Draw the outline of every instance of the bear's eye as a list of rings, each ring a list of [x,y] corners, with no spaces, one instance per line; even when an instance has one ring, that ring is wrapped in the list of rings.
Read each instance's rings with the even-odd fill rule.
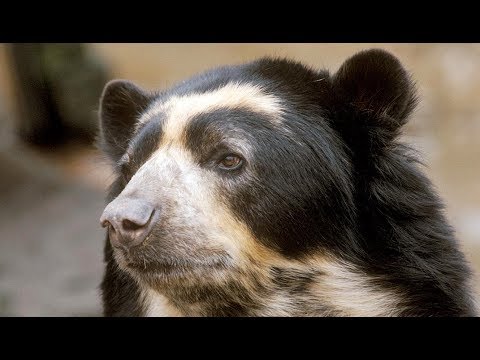
[[[243,161],[241,157],[237,155],[234,154],[230,154],[226,156],[219,162],[219,167],[224,170],[233,170],[237,169],[242,165]]]

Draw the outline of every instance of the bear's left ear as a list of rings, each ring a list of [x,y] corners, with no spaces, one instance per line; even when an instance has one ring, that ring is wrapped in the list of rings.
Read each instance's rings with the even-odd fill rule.
[[[383,130],[394,136],[399,128],[407,122],[408,115],[413,111],[417,102],[415,87],[409,75],[400,63],[397,58],[384,50],[376,49],[361,51],[345,61],[333,77],[333,89],[339,97],[339,101],[352,107],[354,111],[367,116],[373,124],[368,124],[374,126],[381,126]]]

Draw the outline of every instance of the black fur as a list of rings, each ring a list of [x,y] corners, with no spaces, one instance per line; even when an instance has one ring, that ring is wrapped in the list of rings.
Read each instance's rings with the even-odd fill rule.
[[[443,205],[420,168],[412,150],[399,142],[397,138],[417,102],[414,83],[396,58],[382,50],[369,50],[357,54],[346,61],[335,74],[311,69],[290,60],[265,58],[243,65],[221,68],[207,72],[162,93],[148,95],[130,83],[116,82],[107,86],[101,101],[101,147],[117,165],[130,142],[135,172],[155,149],[161,136],[162,118],[148,124],[131,137],[135,122],[154,99],[183,94],[209,92],[232,81],[260,85],[265,91],[282,99],[285,109],[280,127],[268,117],[243,109],[221,109],[198,116],[190,122],[185,132],[186,143],[201,166],[210,167],[220,155],[235,151],[232,139],[243,139],[252,144],[253,150],[242,169],[225,180],[224,199],[238,218],[246,224],[259,241],[290,259],[301,259],[317,253],[331,253],[357,266],[365,273],[378,278],[378,285],[385,289],[400,289],[405,294],[403,315],[422,316],[474,316],[474,307],[469,286],[470,270],[443,213]],[[108,265],[102,286],[105,315],[141,315],[137,286],[128,275],[114,266],[110,247],[107,240],[105,256]],[[202,290],[205,297],[217,301],[218,306],[204,312],[209,315],[249,315],[256,304],[244,290],[233,283],[221,302],[215,291]],[[289,273],[284,269],[275,268],[271,270],[274,283],[292,294],[304,293],[313,279],[321,275],[314,270],[308,274]],[[109,199],[116,198],[129,178],[120,174],[128,171],[120,167],[117,179],[112,187]],[[233,301],[243,296],[243,301]]]
[[[130,136],[137,120],[139,116],[148,106],[153,99],[152,95],[146,93],[135,85],[129,82],[120,80],[115,80],[110,82],[106,85],[101,97],[99,114],[102,120],[100,123],[100,136],[99,138],[100,146],[115,162],[125,153]]]

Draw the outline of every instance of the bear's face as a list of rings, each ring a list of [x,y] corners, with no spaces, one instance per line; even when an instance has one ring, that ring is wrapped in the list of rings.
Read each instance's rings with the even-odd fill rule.
[[[101,101],[101,139],[103,147],[113,162],[118,176],[112,188],[111,201],[105,209],[101,221],[107,227],[118,265],[140,281],[157,288],[182,288],[223,285],[244,277],[268,277],[272,268],[295,263],[303,263],[323,255],[347,253],[360,246],[350,235],[355,225],[356,208],[354,190],[356,182],[352,154],[354,146],[386,146],[413,107],[414,99],[412,87],[403,69],[393,57],[380,50],[360,54],[348,60],[332,78],[326,71],[317,72],[290,61],[265,59],[244,65],[220,68],[189,80],[163,93],[148,93],[126,81],[113,81],[106,86]],[[371,122],[365,127],[365,117]]]

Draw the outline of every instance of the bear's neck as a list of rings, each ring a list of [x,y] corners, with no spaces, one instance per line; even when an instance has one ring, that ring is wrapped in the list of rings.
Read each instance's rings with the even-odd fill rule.
[[[155,290],[144,291],[144,316],[377,316],[400,315],[404,309],[402,303],[402,294],[381,288],[376,284],[378,279],[367,276],[354,265],[331,258],[300,266],[272,267],[267,271],[244,273],[240,272],[224,283],[216,285],[181,285],[157,286]]]

